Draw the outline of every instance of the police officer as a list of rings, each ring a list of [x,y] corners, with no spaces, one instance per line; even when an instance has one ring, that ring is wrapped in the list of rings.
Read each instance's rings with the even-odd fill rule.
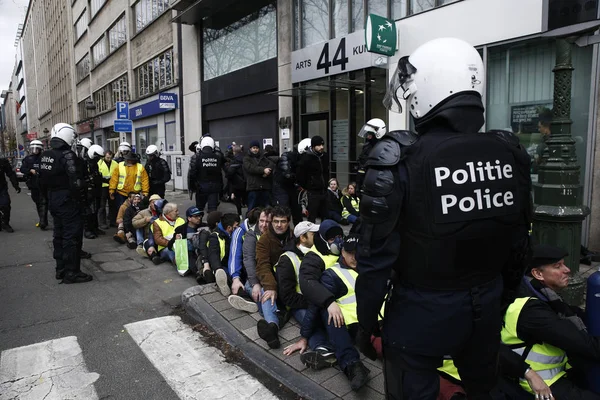
[[[360,333],[357,341],[362,352],[372,358],[376,356],[369,337],[378,330],[378,315],[387,293],[387,302],[382,332],[386,392],[389,399],[436,399],[439,389],[439,378],[436,372],[446,354],[453,357],[470,399],[487,399],[497,380],[496,368],[501,326],[501,298],[513,298],[526,265],[525,259],[529,251],[529,231],[532,208],[530,196],[529,156],[513,134],[500,131],[478,133],[484,122],[482,95],[485,74],[482,61],[477,51],[466,42],[452,38],[442,38],[425,43],[411,55],[400,59],[384,101],[391,111],[400,111],[403,100],[407,101],[417,132],[391,131],[376,143],[368,157],[360,209],[363,222],[358,263],[359,274],[356,287]]]
[[[40,188],[43,196],[47,198],[49,210],[54,219],[53,254],[56,264],[56,279],[62,279],[62,283],[81,283],[91,281],[93,277],[80,271],[80,264],[83,230],[82,208],[85,203],[87,187],[85,183],[81,164],[76,154],[71,149],[76,137],[73,127],[65,123],[58,123],[52,129],[51,134],[50,149],[43,152],[40,167]]]
[[[87,152],[85,160],[87,164],[87,169],[89,177],[88,182],[88,202],[89,212],[86,219],[87,221],[88,230],[95,235],[101,235],[106,233],[99,228],[98,217],[102,194],[103,177],[99,168],[99,162],[102,158],[104,154],[104,150],[100,145],[92,144]]]
[[[122,142],[119,144],[118,151],[118,157],[114,157],[116,158],[114,160],[118,163],[125,161],[125,156],[130,153],[132,152],[132,146],[127,142]]]
[[[165,198],[165,184],[171,180],[171,171],[166,161],[160,157],[160,153],[156,145],[149,145],[146,150],[146,154],[148,157],[145,168],[149,178],[150,188],[149,195],[158,194],[161,198]]]
[[[23,159],[22,163],[21,170],[27,179],[26,184],[31,193],[31,197],[35,204],[39,219],[38,223],[35,225],[42,230],[46,229],[48,223],[47,218],[47,210],[46,205],[40,200],[39,179],[39,171],[41,156],[43,149],[43,143],[37,139],[30,142],[29,148],[30,154]]]
[[[196,190],[196,205],[202,213],[206,204],[208,203],[208,213],[217,210],[220,194],[223,188],[223,180],[222,173],[225,163],[222,153],[215,151],[215,141],[209,136],[204,136],[200,143],[200,152],[194,155],[191,160],[188,181],[192,185],[191,190]]]
[[[366,163],[369,154],[375,143],[379,140],[386,134],[387,130],[385,122],[379,118],[375,118],[368,121],[361,129],[358,134],[359,137],[365,140],[361,153],[358,158],[357,163],[357,178],[358,194],[360,191],[364,178]]]
[[[10,220],[11,200],[8,191],[8,186],[6,180],[7,176],[18,194],[21,192],[15,171],[13,169],[10,162],[5,158],[0,158],[0,229],[10,233],[14,232],[13,228],[9,225]]]
[[[92,141],[88,138],[83,138],[76,142],[76,147],[78,158],[77,162],[80,164],[80,168],[83,173],[83,176],[86,183],[87,193],[83,210],[84,222],[84,237],[88,239],[95,239],[99,233],[104,233],[104,231],[99,231],[97,220],[97,217],[94,221],[94,216],[98,214],[94,210],[95,203],[94,194],[94,181],[99,174],[96,164],[95,168],[96,176],[92,176],[93,172],[91,168],[88,152],[92,145]]]

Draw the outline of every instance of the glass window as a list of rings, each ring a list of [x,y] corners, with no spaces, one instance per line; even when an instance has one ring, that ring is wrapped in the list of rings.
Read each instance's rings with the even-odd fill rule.
[[[175,151],[177,147],[176,138],[176,126],[175,122],[167,122],[169,123],[165,123],[165,139],[166,143],[164,147],[164,150],[171,151]]]
[[[143,96],[160,90],[174,83],[174,77],[172,59],[172,49],[164,53],[159,55],[140,66],[135,71],[135,81],[137,85],[137,90],[138,96]]]
[[[90,0],[90,6],[92,18],[95,15],[106,2],[108,0]]]
[[[334,37],[340,37],[345,35],[349,33],[348,18],[348,0],[333,0],[333,19],[334,33]]]
[[[125,14],[108,30],[109,42],[109,52],[113,52],[123,44],[126,42],[127,35],[126,32],[126,27]]]
[[[169,8],[169,0],[140,0],[135,6],[136,32],[139,31],[153,21],[165,11]]]
[[[365,21],[364,13],[365,13],[363,0],[352,0],[352,32],[364,29]]]
[[[77,82],[81,81],[83,79],[89,75],[90,68],[89,61],[89,54],[88,52],[76,65],[76,70]]]
[[[410,0],[411,14],[415,14],[435,7],[435,0]]]
[[[329,0],[303,0],[302,17],[302,42],[304,47],[329,40]]]
[[[517,134],[521,142],[532,158],[532,180],[536,181],[538,167],[545,147],[544,142],[545,135],[550,134],[552,129],[544,121],[551,120],[552,116],[554,83],[555,41],[536,41],[507,46],[488,48],[486,107],[486,130],[499,129],[510,130]],[[585,165],[591,83],[592,48],[572,46],[572,57],[574,69],[572,78],[571,109],[572,129],[578,161],[581,165]],[[582,171],[580,178],[582,183],[585,175]]]
[[[392,0],[391,8],[392,6],[391,13],[392,19],[397,20],[406,17],[407,13],[407,0]]]
[[[84,100],[78,103],[77,109],[78,111],[78,120],[83,120],[87,118],[91,115],[92,111],[88,111],[85,106],[87,102],[92,99],[89,97]]]
[[[124,75],[114,81],[110,84],[112,97],[112,106],[116,106],[116,102],[121,101],[128,101],[128,84],[127,75]]]
[[[75,24],[75,40],[79,39],[87,30],[88,22],[88,15],[87,10],[84,10],[84,11],[79,18]]]
[[[92,49],[92,53],[94,65],[96,65],[106,58],[108,54],[107,49],[107,42],[106,37],[107,36],[103,35],[100,40],[93,45]]]
[[[204,80],[208,80],[277,56],[276,19],[276,9],[274,5],[269,5],[222,29],[204,29]]]
[[[374,14],[385,17],[387,18],[388,14],[387,9],[387,0],[368,0],[368,13],[370,14]]]

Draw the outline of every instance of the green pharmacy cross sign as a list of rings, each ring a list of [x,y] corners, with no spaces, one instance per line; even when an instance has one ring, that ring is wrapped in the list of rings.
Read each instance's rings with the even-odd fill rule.
[[[397,35],[396,26],[394,21],[374,14],[369,14],[365,27],[365,38],[367,51],[389,56],[393,56],[395,54],[397,45]]]

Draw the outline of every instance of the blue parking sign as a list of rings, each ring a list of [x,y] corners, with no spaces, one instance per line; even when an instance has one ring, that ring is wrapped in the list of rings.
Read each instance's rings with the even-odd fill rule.
[[[118,102],[117,101],[116,106],[117,119],[122,120],[120,119],[125,120],[129,119],[129,103],[127,102]]]

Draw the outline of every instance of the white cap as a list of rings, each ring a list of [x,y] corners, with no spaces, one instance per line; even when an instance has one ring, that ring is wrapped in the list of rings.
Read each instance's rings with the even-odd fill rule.
[[[320,225],[315,224],[311,222],[306,221],[302,221],[295,226],[294,231],[294,236],[297,238],[308,232],[318,232],[319,230]]]

